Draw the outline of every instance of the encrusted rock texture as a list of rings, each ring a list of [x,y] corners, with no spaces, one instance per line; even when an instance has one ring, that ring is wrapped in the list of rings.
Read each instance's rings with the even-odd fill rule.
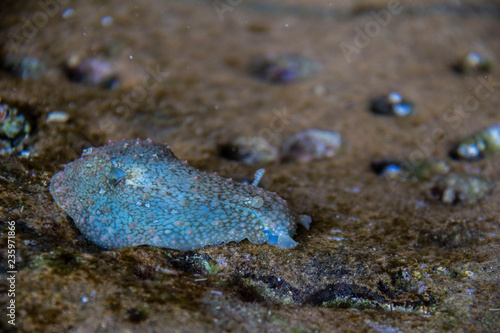
[[[457,142],[500,121],[500,57],[500,5],[489,1],[401,1],[395,8],[386,1],[341,1],[330,4],[320,1],[142,1],[135,4],[114,0],[99,2],[54,0],[42,2],[3,1],[0,22],[1,57],[0,102],[18,108],[30,125],[19,152],[0,156],[0,308],[6,309],[8,298],[8,222],[16,221],[16,327],[12,326],[2,310],[0,330],[35,332],[335,332],[483,332],[499,330],[500,293],[498,289],[500,241],[499,205],[500,153],[475,161],[452,160],[448,153]],[[303,162],[279,160],[268,164],[260,186],[283,197],[295,212],[312,216],[311,230],[299,228],[294,239],[300,245],[288,250],[244,240],[187,252],[150,246],[106,250],[85,239],[72,220],[56,203],[49,192],[50,178],[89,147],[101,146],[112,140],[141,138],[168,143],[173,152],[194,167],[229,178],[251,180],[259,166],[221,158],[218,147],[240,136],[261,137],[278,148],[293,134],[311,129],[328,130],[342,134],[342,151],[334,157]],[[382,178],[369,168],[374,159],[409,159],[418,158],[444,160],[455,174],[480,177],[492,183],[492,190],[478,201],[457,200],[448,204],[432,196],[433,179],[413,183]],[[296,81],[273,85],[250,74],[252,60],[270,54],[298,54],[322,65],[321,69]],[[402,118],[375,115],[369,111],[370,99],[396,91],[415,104],[415,114]],[[456,73],[452,65],[472,51],[492,60],[490,72]],[[12,70],[12,59],[35,58],[44,66],[22,63],[24,70]],[[52,111],[64,111],[68,119],[46,121]],[[19,142],[3,137],[12,146]]]

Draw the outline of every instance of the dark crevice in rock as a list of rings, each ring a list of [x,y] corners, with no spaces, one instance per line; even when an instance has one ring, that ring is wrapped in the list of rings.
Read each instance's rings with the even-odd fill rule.
[[[380,281],[377,287],[378,291],[373,291],[367,287],[348,283],[329,284],[322,289],[311,293],[291,286],[288,282],[280,278],[270,275],[260,275],[253,273],[248,273],[243,275],[233,275],[229,285],[236,292],[240,299],[246,302],[252,302],[278,304],[283,304],[285,299],[289,297],[297,304],[302,305],[322,306],[343,308],[374,309],[392,309],[396,307],[412,310],[422,307],[430,307],[438,302],[437,298],[425,296],[403,291],[399,291]],[[255,284],[248,281],[255,281]]]
[[[175,268],[184,272],[195,274],[208,274],[210,267],[216,266],[216,263],[209,255],[205,254],[199,254],[193,251],[173,251],[167,253],[167,260],[168,264]]]
[[[313,305],[321,305],[325,302],[331,301],[336,299],[340,297],[359,298],[374,301],[378,303],[385,303],[386,301],[384,297],[379,294],[372,291],[365,287],[360,286],[352,284],[341,283],[337,284],[332,284],[328,285],[323,289],[312,294],[307,298],[305,303]]]

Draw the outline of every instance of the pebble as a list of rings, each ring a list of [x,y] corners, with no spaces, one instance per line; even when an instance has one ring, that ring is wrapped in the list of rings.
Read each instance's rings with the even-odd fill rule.
[[[72,56],[67,61],[65,69],[67,75],[70,80],[89,86],[97,86],[107,88],[114,88],[118,86],[119,82],[117,73],[111,64],[107,61],[96,58],[81,58],[77,56]]]
[[[274,84],[283,84],[290,83],[308,78],[309,77],[320,70],[322,66],[319,62],[310,60],[309,58],[303,56],[292,54],[284,54],[282,55],[268,55],[255,58],[250,67],[250,71],[253,76],[261,80]]]
[[[493,154],[500,150],[500,125],[494,125],[464,139],[453,147],[450,152],[450,157],[460,160],[476,161]]]
[[[370,110],[375,114],[392,116],[401,117],[405,117],[410,115],[414,113],[415,109],[414,104],[402,98],[400,94],[396,92],[392,92],[386,96],[375,98],[370,102]]]
[[[250,165],[261,165],[276,162],[279,158],[279,150],[265,139],[256,137],[248,137],[240,136],[231,142],[220,146],[219,151],[220,156],[226,159],[241,162]]]
[[[476,204],[490,193],[494,186],[492,182],[473,176],[467,175],[460,175],[452,173],[437,180],[431,190],[432,195],[447,204],[456,204],[461,203]]]
[[[65,9],[62,13],[62,18],[64,19],[68,19],[72,17],[73,17],[75,12],[73,8],[69,8]]]
[[[24,79],[29,78],[38,78],[47,70],[43,62],[36,58],[31,57],[8,54],[2,59],[2,67],[7,71],[11,73]]]
[[[471,52],[459,60],[452,66],[454,70],[458,73],[462,74],[481,73],[488,73],[492,72],[493,68],[493,61],[488,58],[475,52]]]
[[[47,115],[46,122],[49,123],[53,122],[60,123],[64,123],[68,121],[69,120],[69,116],[66,112],[62,111],[53,111]]]
[[[336,132],[327,131],[316,129],[311,129],[297,133],[286,140],[283,144],[281,152],[282,160],[289,161],[308,162],[312,160],[315,160],[331,158],[337,155],[341,150],[343,142],[340,134]]]
[[[381,177],[392,179],[396,179],[402,181],[408,181],[417,182],[423,180],[428,179],[437,174],[441,174],[443,175],[448,173],[450,169],[448,165],[444,161],[424,160],[409,161],[392,159],[385,159],[381,160],[378,160],[371,163],[371,170]]]
[[[11,155],[19,153],[24,150],[30,131],[31,133],[32,126],[23,113],[17,108],[13,107],[6,103],[0,103],[0,155]]]

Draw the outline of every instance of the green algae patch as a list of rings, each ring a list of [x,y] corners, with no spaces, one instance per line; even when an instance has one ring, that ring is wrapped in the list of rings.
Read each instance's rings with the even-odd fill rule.
[[[166,250],[165,253],[166,259],[169,264],[176,269],[188,273],[206,275],[212,275],[217,273],[219,269],[217,264],[210,256],[206,254],[202,254],[192,251],[181,252],[179,251],[170,251]]]
[[[270,301],[274,303],[281,304],[285,305],[294,304],[293,294],[290,290],[286,293],[281,292],[275,287],[273,288],[271,283],[267,283],[263,281],[255,280],[251,278],[242,278],[239,285],[240,289],[243,293],[250,294],[259,295],[259,298]]]
[[[430,314],[436,312],[437,308],[436,306],[426,306],[419,302],[409,302],[406,304],[399,302],[395,302],[381,303],[376,301],[364,299],[355,298],[351,297],[339,297],[335,299],[327,302],[323,302],[321,306],[329,308],[342,309],[350,309],[365,310],[369,309],[391,311],[413,312],[425,314]]]
[[[128,316],[128,320],[134,323],[139,323],[145,320],[149,317],[149,309],[146,305],[144,306],[136,307],[128,309],[127,312]]]
[[[329,308],[347,309],[352,308],[360,310],[371,309],[380,309],[382,308],[381,304],[380,304],[375,301],[360,299],[348,297],[338,297],[338,298],[327,302],[323,302],[322,306]]]
[[[70,274],[80,269],[85,265],[85,261],[79,253],[74,251],[56,250],[57,251],[52,251],[48,254],[44,254],[35,256],[31,259],[33,260],[30,266],[33,269],[41,268],[46,267],[51,269],[53,273],[58,275],[63,276]]]

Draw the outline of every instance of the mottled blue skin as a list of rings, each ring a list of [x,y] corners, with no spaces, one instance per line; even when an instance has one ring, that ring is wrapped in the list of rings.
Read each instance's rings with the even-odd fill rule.
[[[155,144],[150,141],[133,140],[113,143],[99,148],[90,148],[83,153],[81,158],[70,163],[51,179],[50,191],[59,206],[70,215],[81,232],[92,241],[105,248],[118,248],[145,244],[183,250],[193,250],[204,246],[248,239],[255,244],[267,243],[284,248],[292,248],[298,244],[292,239],[298,222],[309,228],[310,219],[307,215],[298,216],[289,209],[285,201],[275,194],[249,184],[240,184],[213,174],[207,174],[191,167],[174,156],[167,146]]]

